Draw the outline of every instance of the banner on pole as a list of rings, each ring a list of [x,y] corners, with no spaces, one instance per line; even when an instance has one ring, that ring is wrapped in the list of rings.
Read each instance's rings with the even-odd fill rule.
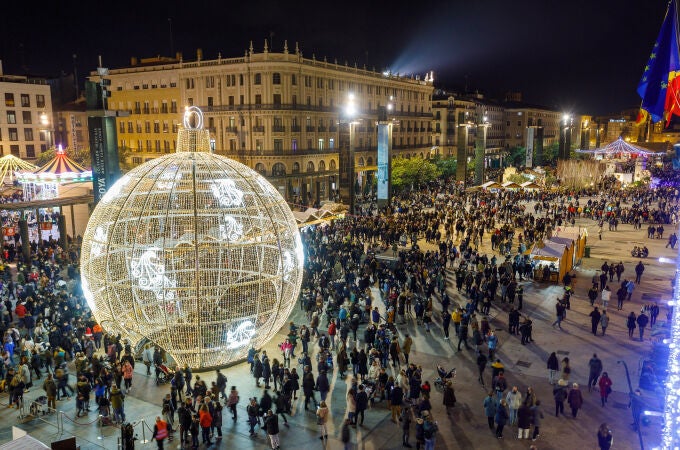
[[[531,168],[533,163],[534,139],[534,128],[529,126],[527,130],[526,153],[526,160],[525,165],[527,168]]]

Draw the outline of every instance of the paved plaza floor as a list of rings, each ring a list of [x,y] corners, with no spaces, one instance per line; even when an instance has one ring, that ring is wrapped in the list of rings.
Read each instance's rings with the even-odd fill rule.
[[[628,386],[623,362],[627,363],[634,389],[637,385],[640,361],[651,351],[652,344],[648,337],[644,342],[629,339],[624,321],[630,310],[639,313],[641,305],[649,299],[657,299],[661,307],[658,326],[665,322],[666,303],[670,298],[674,265],[659,262],[659,256],[675,260],[678,251],[665,248],[667,240],[650,240],[646,238],[646,226],[637,232],[629,225],[619,225],[617,232],[603,232],[603,239],[598,241],[596,224],[589,220],[578,220],[589,232],[588,245],[592,247],[592,258],[584,258],[576,269],[575,294],[561,330],[550,327],[555,315],[554,300],[564,292],[561,285],[523,281],[525,296],[523,313],[532,319],[534,342],[525,346],[507,331],[507,305],[495,304],[491,312],[491,326],[498,333],[500,344],[497,354],[505,366],[510,386],[516,385],[524,392],[531,385],[541,400],[544,416],[541,426],[541,434],[537,441],[516,440],[516,427],[507,426],[503,440],[498,440],[488,428],[482,406],[486,391],[477,381],[475,355],[472,350],[457,351],[455,338],[449,341],[443,340],[439,305],[435,307],[435,326],[430,334],[412,320],[398,328],[402,334],[407,332],[415,339],[411,361],[423,366],[425,380],[434,381],[436,363],[457,368],[455,387],[458,402],[450,418],[444,411],[441,394],[435,391],[432,396],[433,414],[440,426],[435,449],[528,449],[532,443],[539,449],[592,449],[597,447],[596,433],[600,423],[607,422],[612,430],[616,449],[639,449],[638,437],[628,425],[633,421],[628,405]],[[10,440],[12,424],[46,443],[75,435],[81,449],[116,448],[120,431],[114,427],[97,428],[94,411],[87,417],[75,419],[75,400],[57,402],[63,418],[54,417],[19,419],[17,410],[6,408],[7,396],[0,396],[0,443]],[[623,312],[609,307],[611,318],[606,336],[592,336],[588,314],[591,310],[586,294],[594,271],[605,261],[624,262],[624,277],[634,277],[634,265],[639,261],[629,255],[634,243],[644,243],[650,250],[650,257],[644,260],[646,271],[630,302],[625,303]],[[594,352],[598,354],[613,381],[613,392],[606,407],[601,407],[597,390],[590,393],[584,388],[584,405],[576,420],[566,416],[555,417],[552,386],[548,383],[546,361],[552,351],[570,358],[572,370],[571,381],[586,387],[588,378],[588,361]],[[349,379],[340,379],[336,368],[331,378],[329,440],[327,444],[322,443],[313,413],[304,411],[304,402],[298,397],[289,420],[290,427],[281,426],[281,449],[342,449],[339,437],[341,423],[346,414],[346,395]],[[223,439],[209,448],[269,449],[267,436],[261,430],[255,438],[249,437],[245,409],[247,397],[262,395],[262,388],[256,388],[246,363],[222,371],[228,376],[228,386],[237,385],[242,399],[238,409],[238,421],[232,421],[228,410],[224,411]],[[152,428],[155,416],[160,414],[162,397],[169,391],[168,385],[157,387],[152,378],[146,376],[143,364],[137,363],[133,387],[125,402],[127,420],[136,423],[137,448],[156,448],[155,442],[141,443],[142,438],[149,439],[150,431],[140,419]],[[351,430],[352,448],[365,450],[402,448],[400,427],[391,422],[385,403],[381,402],[366,412],[364,426]],[[661,418],[652,416],[650,424],[641,427],[646,449],[658,445],[661,429]],[[284,339],[281,333],[265,348],[272,359],[281,355],[275,346]],[[453,274],[449,274],[449,292],[453,300],[464,305],[465,299],[456,292]],[[644,390],[644,399],[654,406],[662,403],[662,397]],[[43,394],[39,380],[26,396],[27,402]],[[305,320],[301,310],[297,307],[291,319],[301,324]],[[215,372],[199,374],[210,385]],[[179,448],[179,442],[166,442],[166,448]],[[487,236],[482,249],[491,254]],[[490,369],[485,384],[490,385]],[[413,429],[411,443],[415,446]],[[673,232],[669,225],[666,234]]]

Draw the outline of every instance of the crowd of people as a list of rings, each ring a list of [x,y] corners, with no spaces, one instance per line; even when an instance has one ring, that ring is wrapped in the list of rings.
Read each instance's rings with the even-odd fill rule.
[[[472,352],[481,385],[491,389],[481,405],[497,438],[502,438],[505,425],[517,426],[517,438],[539,438],[542,415],[541,403],[530,386],[523,395],[518,386],[508,386],[506,370],[497,354],[500,341],[492,326],[492,311],[507,310],[509,335],[527,346],[533,342],[533,320],[523,312],[523,281],[534,279],[534,263],[525,256],[526,250],[564,224],[573,224],[576,218],[590,218],[615,233],[619,224],[653,224],[657,235],[662,225],[677,222],[677,195],[672,189],[569,193],[464,191],[453,185],[435,183],[423,190],[396,197],[387,212],[365,207],[366,215],[353,216],[301,230],[306,257],[300,306],[304,312],[305,323],[289,323],[286,339],[279,345],[280,357],[252,347],[248,357],[255,386],[263,388],[262,396],[241,403],[237,385],[227,391],[227,377],[218,371],[210,387],[187,367],[174,369],[153,432],[160,449],[179,430],[181,443],[189,442],[194,448],[222,437],[222,410],[227,408],[236,422],[239,405],[244,405],[251,435],[255,436],[258,425],[266,431],[273,449],[279,448],[279,417],[287,426],[289,417],[303,407],[317,422],[321,441],[328,438],[330,388],[335,367],[347,387],[347,411],[338,436],[349,444],[353,427],[360,427],[375,404],[386,405],[402,434],[404,447],[434,449],[439,425],[432,412],[432,401],[441,401],[448,414],[456,403],[452,372],[440,373],[438,382],[425,379],[425,368],[408,360],[415,345],[411,336],[398,328],[405,323],[417,326],[430,339],[457,339],[457,349]],[[139,358],[159,378],[168,358],[161,349],[150,344],[138,355],[124,338],[107,334],[94,320],[79,288],[77,241],[67,251],[52,241],[33,247],[31,261],[22,261],[22,252],[8,243],[3,250],[0,314],[3,345],[0,386],[9,393],[10,406],[20,407],[26,390],[43,387],[48,408],[54,412],[58,402],[75,397],[77,418],[95,410],[106,420],[122,424],[129,421],[125,413],[125,398],[134,391],[134,368]],[[588,294],[592,307],[592,334],[607,331],[610,283],[621,283],[616,294],[619,310],[641,280],[644,264],[634,267],[635,281],[621,262],[603,265]],[[569,381],[569,361],[565,358],[560,365],[552,356],[547,362],[558,416],[567,401],[575,418],[583,402],[578,384]],[[653,326],[660,309],[651,303],[637,316],[632,312],[627,322],[629,330],[638,328],[641,341],[648,319]],[[571,279],[564,279],[565,295],[557,300],[555,326],[561,327],[569,306]],[[612,383],[605,371],[587,385],[599,387],[604,408]],[[434,400],[433,387],[442,391]]]

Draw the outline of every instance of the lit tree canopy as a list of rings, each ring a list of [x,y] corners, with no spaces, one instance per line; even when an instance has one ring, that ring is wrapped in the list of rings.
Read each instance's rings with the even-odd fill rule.
[[[440,175],[440,171],[434,163],[418,157],[408,159],[404,158],[397,158],[392,161],[392,186],[396,189],[400,189],[408,187],[412,188],[424,183],[434,180]]]

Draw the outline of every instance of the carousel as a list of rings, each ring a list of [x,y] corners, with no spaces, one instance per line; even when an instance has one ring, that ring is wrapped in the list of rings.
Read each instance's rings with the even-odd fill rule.
[[[48,200],[58,198],[60,187],[64,185],[69,184],[92,181],[92,171],[84,168],[70,158],[60,145],[57,150],[54,158],[43,166],[33,171],[25,171],[19,172],[17,178],[19,182],[23,187],[23,200],[27,202],[37,200]]]

